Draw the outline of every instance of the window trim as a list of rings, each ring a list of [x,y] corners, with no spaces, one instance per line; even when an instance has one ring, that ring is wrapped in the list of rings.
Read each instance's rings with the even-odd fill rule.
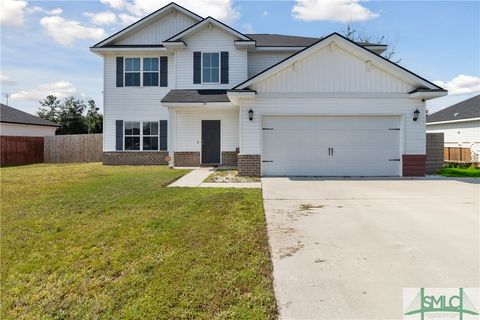
[[[201,84],[205,84],[207,85],[211,84],[213,85],[220,84],[221,82],[221,52],[219,51],[201,51]],[[205,53],[209,54],[216,53],[218,54],[218,82],[204,82],[203,73],[203,54]]]
[[[160,77],[161,61],[160,57],[168,57],[168,55],[147,55],[143,56],[124,56],[123,67],[123,78],[124,88],[129,88],[150,87],[154,88],[157,87],[161,87],[160,85]],[[143,62],[144,58],[157,58],[158,60],[158,71],[145,71],[148,73],[157,72],[158,74],[158,85],[154,86],[144,86],[143,81],[143,76],[144,72],[143,67]],[[129,73],[137,73],[137,71],[126,71],[126,60],[132,58],[139,58],[140,60],[140,71],[138,71],[140,74],[140,85],[136,86],[127,86],[126,83],[126,74]],[[168,67],[168,62],[167,64],[167,69]]]
[[[158,121],[144,120],[123,120],[123,129],[122,133],[123,137],[123,151],[126,152],[152,152],[169,151],[167,150],[161,150],[160,147],[160,122]],[[143,137],[157,137],[158,143],[158,149],[156,150],[143,150]],[[139,122],[140,124],[140,135],[125,135],[125,131],[126,123],[129,122]],[[143,135],[143,123],[146,122],[156,122],[158,126],[158,128],[157,126],[158,131],[157,135]],[[127,150],[125,149],[126,145],[125,140],[126,137],[139,137],[140,141],[140,149],[138,150]]]
[[[141,86],[144,87],[159,87],[160,85],[160,56],[156,57],[156,56],[149,57],[151,56],[146,56],[141,58]],[[143,82],[145,72],[146,73],[157,73],[157,85],[151,85],[145,86]],[[157,71],[147,71],[143,70],[144,68],[144,59],[157,59],[157,65],[158,67]]]

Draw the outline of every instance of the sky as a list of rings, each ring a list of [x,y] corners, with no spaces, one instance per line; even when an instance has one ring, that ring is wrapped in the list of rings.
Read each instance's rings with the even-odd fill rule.
[[[449,96],[427,101],[427,107],[431,113],[476,95],[480,93],[480,1],[377,1],[343,0],[244,1],[228,0],[178,0],[177,3],[205,17],[210,15],[245,33],[273,33],[319,37],[335,32],[344,33],[350,24],[359,33],[375,39],[385,35],[386,42],[395,47],[395,59],[401,59],[400,65],[449,90]],[[60,98],[73,95],[84,100],[93,99],[102,108],[102,59],[89,51],[89,47],[153,11],[169,3],[169,0],[134,0],[42,1],[0,0],[0,68],[1,102],[6,103],[5,95],[9,94],[9,105],[33,114],[38,110],[39,102],[49,94],[53,94]]]

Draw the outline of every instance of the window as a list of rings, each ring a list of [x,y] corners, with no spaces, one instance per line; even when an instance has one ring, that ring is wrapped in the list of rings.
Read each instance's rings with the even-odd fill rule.
[[[140,122],[136,122],[126,121],[125,124],[124,134],[125,140],[125,150],[140,150]]]
[[[140,86],[140,58],[125,58],[125,86]]]
[[[220,64],[219,63],[219,52],[215,53],[202,53],[202,83],[219,83]]]
[[[159,123],[156,121],[147,121],[143,122],[137,121],[125,121],[124,134],[124,150],[159,150]]]
[[[159,80],[159,58],[143,58],[143,86],[158,86]]]
[[[159,134],[158,126],[158,122],[143,122],[143,150],[158,150]]]

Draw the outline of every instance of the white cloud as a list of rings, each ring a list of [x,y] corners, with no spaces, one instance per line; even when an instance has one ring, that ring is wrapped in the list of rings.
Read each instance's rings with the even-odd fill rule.
[[[435,84],[449,91],[449,95],[456,95],[476,93],[480,93],[480,77],[464,75],[459,75],[448,82],[440,81],[434,81]]]
[[[122,0],[101,0],[101,4],[102,3],[115,9],[120,9],[124,8],[125,4],[126,3]]]
[[[261,16],[265,16],[269,15],[269,12],[265,10],[265,11],[262,12]]]
[[[71,20],[66,20],[62,17],[58,16],[49,16],[41,19],[40,22],[50,36],[57,42],[63,45],[67,46],[72,44],[77,39],[81,39],[83,40],[88,39],[95,40],[99,40],[105,37],[105,31],[101,28],[92,27],[88,27],[82,26],[79,22]]]
[[[33,7],[27,7],[26,12],[29,14],[39,13],[43,13],[49,15],[59,15],[63,13],[63,9],[59,8],[56,8],[51,10],[47,10],[41,7],[35,6]]]
[[[11,79],[7,76],[3,74],[0,74],[0,84],[3,86],[12,86],[17,84],[17,82]]]
[[[250,23],[246,23],[241,25],[243,33],[250,34],[255,33],[255,32],[252,25]]]
[[[364,7],[360,4],[360,0],[296,0],[296,3],[292,10],[293,18],[306,21],[325,20],[345,22],[361,21],[365,21],[379,16],[379,14],[375,13]]]
[[[240,16],[238,9],[233,6],[233,0],[177,0],[176,3],[195,13],[205,17],[210,16],[225,22],[232,22],[238,19]],[[136,20],[172,2],[170,0],[159,0],[155,1],[149,0],[133,0],[129,1],[125,0],[100,0],[105,4],[115,9],[126,9],[130,15],[135,16]]]
[[[12,94],[11,93],[10,100],[29,100],[36,101],[44,99],[46,96],[51,94],[57,96],[58,98],[62,98],[73,95],[80,95],[79,91],[74,87],[72,83],[62,80],[64,81],[60,81],[52,83],[39,85],[38,87],[32,89],[19,91]]]
[[[140,17],[137,17],[124,13],[120,14],[118,16],[120,20],[123,25],[128,25],[132,24],[140,19]]]
[[[11,0],[0,0],[0,23],[2,24],[14,26],[19,26],[23,25],[24,19],[24,11],[27,6],[27,1]]]
[[[96,25],[109,25],[113,24],[117,22],[117,18],[115,14],[113,12],[109,11],[105,11],[103,12],[94,13],[88,12],[84,13],[84,15],[89,17],[92,23]]]

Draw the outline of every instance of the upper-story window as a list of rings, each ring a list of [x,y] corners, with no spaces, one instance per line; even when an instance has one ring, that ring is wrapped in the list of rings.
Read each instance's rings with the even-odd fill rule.
[[[140,86],[140,71],[141,73],[140,64],[140,58],[126,58],[125,61],[125,86]]]
[[[143,58],[143,86],[158,86],[159,82],[159,58]]]
[[[219,53],[217,52],[215,53],[202,53],[202,83],[220,83],[220,70]]]

